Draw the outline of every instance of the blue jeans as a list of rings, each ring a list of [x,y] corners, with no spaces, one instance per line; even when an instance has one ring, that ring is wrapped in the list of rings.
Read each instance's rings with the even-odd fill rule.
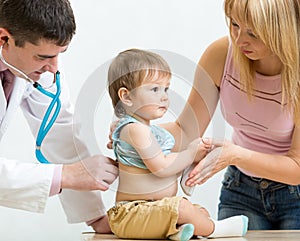
[[[224,176],[223,185],[221,191],[218,215],[219,220],[229,217],[242,214],[247,216],[249,219],[249,230],[260,230],[293,229],[300,229],[300,185],[296,186],[288,185],[272,181],[267,179],[251,177],[246,175],[241,172],[234,166],[229,166]]]

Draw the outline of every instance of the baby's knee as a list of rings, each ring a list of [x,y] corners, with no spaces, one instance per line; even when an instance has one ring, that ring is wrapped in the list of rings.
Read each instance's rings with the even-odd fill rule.
[[[184,198],[180,200],[179,207],[179,213],[188,212],[192,212],[195,208],[193,204],[188,200]]]
[[[204,213],[205,216],[210,217],[210,215],[208,211],[206,211],[208,210],[203,207],[202,206],[199,210],[203,213]]]
[[[192,203],[188,200],[184,198],[181,201],[180,199],[179,208],[179,217],[193,216],[195,215],[203,217],[205,217],[209,218],[210,216],[209,212],[205,208],[200,205],[196,205]]]

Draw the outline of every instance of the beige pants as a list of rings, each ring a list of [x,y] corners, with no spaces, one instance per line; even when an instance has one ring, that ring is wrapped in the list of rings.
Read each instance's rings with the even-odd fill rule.
[[[142,200],[138,201],[122,202],[117,203],[115,206],[108,210],[108,214],[110,226],[113,233],[120,238],[145,239],[166,239],[168,236],[178,232],[176,225],[178,218],[178,211],[180,200],[184,197],[170,197],[155,201],[146,201]]]

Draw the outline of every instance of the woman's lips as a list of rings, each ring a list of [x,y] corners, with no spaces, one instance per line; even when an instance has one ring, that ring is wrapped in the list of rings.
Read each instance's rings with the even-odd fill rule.
[[[252,53],[253,52],[248,50],[242,49],[241,48],[241,52],[247,55]]]

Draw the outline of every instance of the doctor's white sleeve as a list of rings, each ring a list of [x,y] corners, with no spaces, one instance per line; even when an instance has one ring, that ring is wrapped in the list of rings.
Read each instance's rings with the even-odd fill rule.
[[[86,145],[81,141],[79,136],[80,130],[80,122],[75,123],[73,116],[73,107],[69,100],[69,92],[62,73],[61,76],[61,94],[60,98],[62,105],[59,115],[55,123],[46,136],[42,144],[41,149],[48,161],[52,163],[60,163],[64,164],[79,161],[91,155],[90,154]],[[98,218],[106,214],[106,210],[102,200],[100,191],[76,191],[68,189],[64,189],[59,196],[69,223],[86,222],[93,219]],[[49,105],[51,99],[32,87],[32,88],[24,98],[21,105],[24,115],[28,122],[34,137],[36,137],[37,133],[45,112]],[[39,83],[46,85],[53,80],[53,74],[45,73],[40,80]],[[56,86],[54,86],[48,91],[55,92]]]
[[[49,194],[54,168],[54,165],[50,164],[47,168],[45,165],[38,165],[31,163],[21,163],[16,160],[8,159],[1,157],[0,160],[0,205],[5,207],[25,210],[27,211],[38,212],[40,213],[44,211]]]

